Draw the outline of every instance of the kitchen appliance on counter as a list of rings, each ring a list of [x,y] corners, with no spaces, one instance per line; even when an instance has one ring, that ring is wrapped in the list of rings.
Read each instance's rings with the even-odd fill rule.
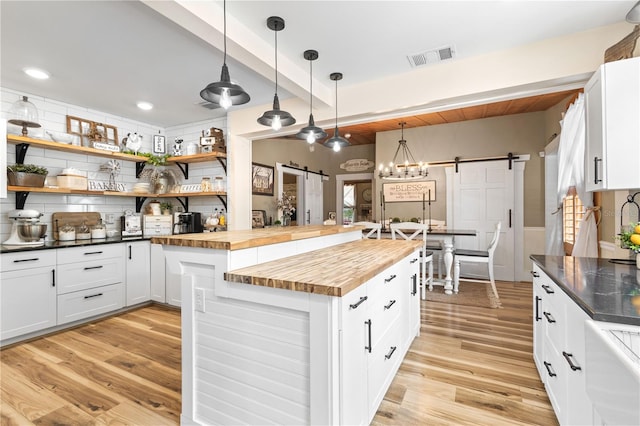
[[[140,237],[143,233],[141,219],[141,214],[126,214],[123,216],[121,216],[121,233],[122,237]]]
[[[201,213],[195,212],[188,212],[184,213],[177,213],[177,219],[174,226],[174,234],[178,234],[195,233],[203,232],[203,226],[201,217]]]
[[[14,246],[38,246],[44,244],[44,239],[47,229],[47,225],[39,223],[39,219],[43,214],[35,210],[15,210],[8,213],[8,218],[13,219],[13,223],[10,237],[2,244]]]

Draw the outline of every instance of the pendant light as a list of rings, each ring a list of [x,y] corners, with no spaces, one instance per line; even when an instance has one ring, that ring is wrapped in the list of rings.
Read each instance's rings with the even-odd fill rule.
[[[250,101],[250,95],[240,86],[231,82],[228,68],[226,62],[227,55],[226,18],[226,0],[223,2],[224,18],[224,58],[221,73],[220,81],[211,83],[204,89],[200,93],[201,98],[209,102],[220,105],[226,110],[231,106],[245,104]]]
[[[335,81],[336,93],[336,101],[335,99],[336,110],[335,121],[334,136],[327,140],[323,144],[324,146],[332,148],[335,152],[339,152],[342,147],[351,146],[348,140],[340,136],[337,121],[338,123],[338,103],[337,82],[342,79],[343,75],[342,73],[337,72],[330,74],[330,79]]]
[[[314,50],[306,50],[304,53],[304,58],[309,61],[310,67],[310,112],[308,125],[300,130],[296,135],[297,138],[305,140],[310,144],[313,144],[316,140],[325,138],[329,135],[320,128],[316,126],[314,120],[312,112],[313,106],[312,82],[313,82],[312,64],[314,60],[318,59],[318,52]]]
[[[417,180],[426,177],[428,174],[427,164],[422,162],[416,162],[404,138],[404,127],[407,122],[401,122],[401,138],[398,142],[398,147],[393,158],[388,167],[386,167],[381,163],[379,167],[379,178],[386,180]]]
[[[296,120],[290,113],[280,110],[280,106],[277,92],[278,86],[277,48],[277,33],[285,28],[285,23],[284,18],[273,16],[267,19],[267,24],[268,28],[274,31],[275,37],[275,92],[273,104],[273,109],[268,111],[264,112],[262,116],[257,119],[258,123],[266,126],[270,126],[275,131],[280,130],[282,126],[289,126],[295,124]]]

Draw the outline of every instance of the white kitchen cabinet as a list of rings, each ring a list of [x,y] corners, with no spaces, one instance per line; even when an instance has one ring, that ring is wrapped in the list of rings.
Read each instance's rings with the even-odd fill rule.
[[[56,325],[56,250],[43,250],[17,253],[2,254],[2,272],[0,276],[1,287],[0,296],[0,341],[47,328]]]
[[[586,183],[588,191],[617,190],[640,188],[640,124],[640,57],[602,64],[585,86],[586,143],[585,156]]]
[[[150,280],[150,268],[151,258],[149,241],[134,241],[125,243],[125,260],[126,306],[130,306],[148,301],[150,300],[150,293],[151,289]]]
[[[150,296],[151,300],[161,303],[166,303],[166,284],[165,286],[166,279],[165,268],[166,270],[164,255],[162,245],[158,244],[150,244]]]
[[[586,356],[584,325],[588,316],[555,282],[540,269],[535,263],[533,268],[534,304],[534,360],[560,425],[593,424],[593,408],[586,392],[585,372]]]

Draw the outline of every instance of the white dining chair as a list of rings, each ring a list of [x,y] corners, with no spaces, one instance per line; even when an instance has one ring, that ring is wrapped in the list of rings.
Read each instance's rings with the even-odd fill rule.
[[[351,225],[355,225],[364,226],[365,228],[363,231],[363,239],[367,239],[371,237],[374,233],[377,233],[377,239],[381,239],[381,224],[379,223],[363,221],[359,221],[361,222],[356,222]]]
[[[422,240],[421,257],[421,278],[420,282],[422,299],[426,299],[426,289],[428,285],[430,291],[433,289],[433,252],[426,250],[428,227],[429,225],[412,222],[400,222],[398,223],[391,223],[390,227],[392,234],[392,239],[395,240],[397,235],[406,240],[416,240],[421,237]]]
[[[486,251],[459,249],[454,250],[454,292],[457,293],[460,279],[460,263],[483,263],[487,264],[489,280],[464,278],[465,281],[486,283],[490,283],[492,287],[492,290],[496,298],[499,298],[495,283],[493,266],[494,264],[494,254],[499,241],[501,226],[501,222],[498,222],[495,227],[495,231],[492,239]]]

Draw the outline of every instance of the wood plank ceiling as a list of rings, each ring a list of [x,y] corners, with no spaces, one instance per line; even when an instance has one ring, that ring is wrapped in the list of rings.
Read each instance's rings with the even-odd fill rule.
[[[377,132],[396,130],[400,128],[399,124],[402,120],[406,122],[405,128],[421,127],[425,126],[458,122],[499,116],[544,111],[558,104],[571,95],[577,95],[582,89],[565,91],[510,100],[487,104],[405,117],[339,127],[340,134],[345,137],[354,145],[375,144]],[[323,129],[332,137],[333,135],[333,126]],[[288,135],[284,139],[295,139],[295,135]]]

